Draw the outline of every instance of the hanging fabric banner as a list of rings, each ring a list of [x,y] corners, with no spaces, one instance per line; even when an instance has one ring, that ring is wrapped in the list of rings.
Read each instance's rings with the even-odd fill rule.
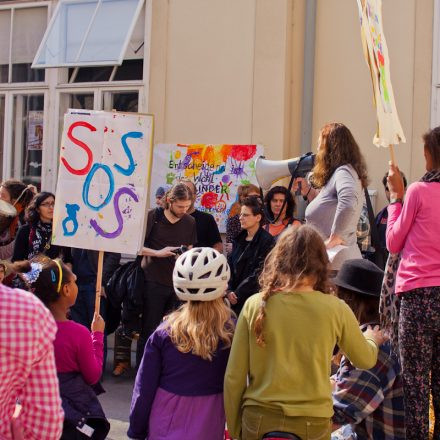
[[[150,188],[150,206],[155,207],[155,196],[157,189],[161,187],[166,189],[183,178],[189,179],[195,183],[197,190],[196,208],[209,213],[213,215],[219,227],[220,232],[226,232],[225,224],[231,205],[237,200],[237,189],[239,185],[252,183],[258,186],[255,174],[255,161],[263,152],[263,147],[259,145],[215,145],[195,144],[191,145],[175,144],[158,144],[154,146],[152,172]]]
[[[382,21],[382,0],[357,0],[359,11],[363,49],[366,62],[370,70],[372,82],[374,98],[377,114],[377,129],[373,141],[376,146],[388,147],[394,144],[398,144],[406,141],[398,115],[397,111],[391,82],[390,69],[390,61]]]

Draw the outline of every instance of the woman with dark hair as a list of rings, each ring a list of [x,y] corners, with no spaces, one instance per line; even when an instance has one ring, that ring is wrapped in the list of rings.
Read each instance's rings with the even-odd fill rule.
[[[400,299],[400,315],[398,321],[398,342],[403,375],[406,419],[406,438],[410,440],[415,439],[428,438],[429,412],[429,393],[432,393],[435,418],[434,439],[440,439],[440,246],[440,230],[439,226],[440,210],[440,126],[431,130],[423,136],[426,172],[420,181],[412,183],[405,193],[403,179],[397,166],[391,164],[387,180],[390,196],[386,237],[387,248],[391,254],[400,254],[400,261],[395,278],[395,292]],[[387,283],[391,278],[390,271],[386,277]]]
[[[268,222],[264,227],[265,230],[269,232],[272,236],[276,237],[288,227],[293,226],[300,226],[301,222],[294,217],[295,201],[291,193],[284,186],[275,186],[269,190],[265,197],[264,201],[266,209],[266,215],[269,215]]]
[[[16,216],[10,219],[10,223],[2,230],[0,230],[0,259],[10,259],[13,253],[15,236],[20,225],[24,223],[24,212],[34,195],[34,187],[17,180],[10,179],[1,183],[0,188],[0,200],[11,206],[11,210],[16,212]]]
[[[226,220],[226,250],[228,254],[232,251],[232,244],[233,242],[241,232],[240,218],[239,218],[241,207],[241,203],[246,197],[253,196],[259,197],[260,195],[259,188],[251,183],[246,185],[240,185],[237,190],[237,200],[231,207],[228,216]]]
[[[296,434],[301,439],[330,439],[333,408],[329,375],[333,350],[336,342],[355,366],[362,368],[372,368],[376,362],[378,347],[385,340],[378,330],[369,328],[362,334],[355,317],[347,304],[330,294],[328,279],[328,257],[324,243],[318,232],[310,226],[301,226],[284,231],[266,260],[260,277],[261,291],[247,300],[238,321],[225,376],[224,390],[227,425],[231,437],[246,440],[260,440],[265,433],[282,430]]]
[[[233,243],[233,249],[228,259],[231,270],[231,277],[228,286],[228,292],[227,296],[231,304],[234,311],[239,314],[246,300],[252,295],[259,291],[258,277],[266,257],[274,245],[274,238],[261,226],[261,222],[264,217],[263,209],[261,201],[258,197],[253,196],[244,199],[242,202],[240,216],[240,222],[242,230]]]
[[[305,179],[301,179],[301,191],[303,195],[310,203],[305,212],[306,222],[316,228],[324,237],[327,250],[342,244],[347,247],[336,254],[331,264],[331,270],[337,271],[345,260],[350,259],[361,258],[361,254],[358,246],[356,233],[364,198],[363,189],[367,187],[368,179],[365,161],[351,132],[346,126],[340,123],[329,123],[321,129],[318,141],[318,150],[314,167],[312,171],[312,182],[308,183]]]
[[[55,200],[55,196],[49,192],[41,192],[34,197],[26,210],[25,219],[27,223],[19,228],[16,238],[13,252],[12,261],[28,260],[39,254],[44,254],[51,258],[56,258],[62,256],[69,257],[63,248],[51,244],[52,234],[52,225]]]

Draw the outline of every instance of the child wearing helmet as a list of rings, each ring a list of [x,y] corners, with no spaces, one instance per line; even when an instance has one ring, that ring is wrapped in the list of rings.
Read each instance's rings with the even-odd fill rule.
[[[233,313],[223,300],[230,274],[230,270],[225,257],[212,248],[193,248],[177,258],[173,274],[174,288],[178,298],[185,303],[176,311],[167,316],[164,321],[148,339],[136,379],[132,399],[128,437],[132,439],[164,440],[201,439],[223,440],[225,421],[223,401],[223,382],[235,325]]]

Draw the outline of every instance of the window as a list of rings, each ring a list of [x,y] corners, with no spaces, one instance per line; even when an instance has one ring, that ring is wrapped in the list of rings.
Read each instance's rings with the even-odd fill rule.
[[[103,93],[103,104],[102,106],[103,110],[108,111],[114,110],[118,111],[131,112],[138,112],[139,96],[139,92],[129,91],[126,92],[122,91],[117,91],[115,92],[107,91]]]
[[[143,76],[143,59],[130,59],[128,60],[124,60],[121,66],[111,66],[91,67],[69,68],[69,83],[96,82],[119,81],[142,80]]]
[[[6,37],[0,46],[0,83],[5,83],[9,82],[9,75],[10,53],[10,48],[8,44],[6,44]],[[0,10],[0,27],[4,36],[10,35],[11,19],[11,10]]]
[[[144,0],[60,0],[56,10],[42,41],[32,67],[61,67],[78,66],[121,65],[131,36],[144,2]]]
[[[14,8],[0,9],[0,27],[3,39],[0,45],[0,83],[33,82],[40,82],[45,80],[45,73],[44,69],[31,69],[31,64],[37,51],[39,42],[43,35],[47,25],[47,17],[48,13],[47,6],[29,7],[20,7],[17,4]]]
[[[11,175],[27,183],[31,183],[40,186],[41,180],[42,159],[43,149],[44,95],[40,94],[20,94],[14,95],[13,104],[13,128],[12,139],[13,151]]]

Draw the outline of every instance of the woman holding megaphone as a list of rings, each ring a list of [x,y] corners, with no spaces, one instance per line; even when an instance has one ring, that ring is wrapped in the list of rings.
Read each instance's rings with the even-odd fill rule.
[[[310,202],[305,212],[306,223],[315,227],[325,239],[325,243],[328,250],[343,245],[335,254],[330,266],[333,271],[338,271],[344,261],[348,259],[362,258],[357,244],[356,233],[358,223],[363,204],[363,188],[367,187],[368,179],[365,161],[355,140],[349,129],[343,123],[328,123],[321,129],[318,141],[318,149],[310,181],[300,178],[296,179],[296,184],[301,183],[301,193],[306,200]]]

